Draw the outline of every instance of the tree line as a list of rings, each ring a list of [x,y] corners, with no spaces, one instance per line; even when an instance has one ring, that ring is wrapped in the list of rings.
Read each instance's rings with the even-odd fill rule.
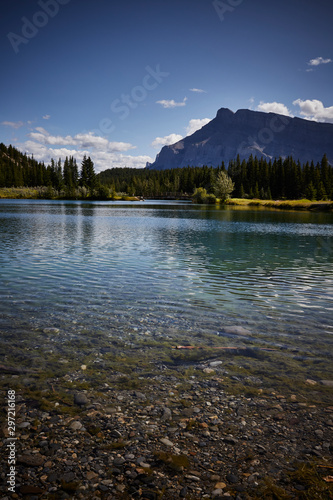
[[[38,162],[34,158],[22,153],[12,146],[7,147],[1,143],[0,146],[0,187],[38,187],[39,197],[52,198],[59,197],[73,199],[91,197],[106,197],[109,191],[99,184],[97,176],[95,172],[94,165],[90,157],[84,156],[80,168],[76,160],[73,156],[67,157],[63,163],[61,159],[57,161],[51,159],[50,164],[45,166],[44,162]]]
[[[74,157],[67,157],[64,162],[51,160],[49,165],[39,162],[14,148],[0,143],[0,187],[40,187],[40,197],[60,197],[72,199],[85,198],[111,198],[117,193],[152,198],[191,196],[199,188],[205,189],[207,194],[215,194],[217,180],[221,172],[227,173],[233,183],[232,197],[237,198],[282,199],[300,199],[305,198],[313,200],[333,199],[333,168],[328,162],[326,154],[319,163],[309,162],[302,165],[291,157],[272,160],[250,156],[248,160],[241,161],[239,156],[226,167],[223,162],[218,168],[208,166],[198,167],[186,167],[159,171],[157,170],[126,168],[111,168],[96,175],[91,158],[84,156],[80,167]]]
[[[326,155],[315,165],[313,161],[302,165],[291,157],[284,159],[267,160],[263,158],[259,159],[251,155],[249,159],[241,161],[239,155],[235,161],[230,161],[227,169],[224,164],[216,168],[207,166],[199,167],[186,167],[159,171],[146,169],[116,168],[105,170],[98,175],[101,183],[116,191],[126,192],[132,195],[154,198],[158,197],[178,195],[191,195],[198,188],[204,188],[208,194],[214,194],[217,179],[220,172],[226,172],[234,183],[233,198],[284,199],[303,199],[318,200],[333,199],[333,168],[328,162]]]

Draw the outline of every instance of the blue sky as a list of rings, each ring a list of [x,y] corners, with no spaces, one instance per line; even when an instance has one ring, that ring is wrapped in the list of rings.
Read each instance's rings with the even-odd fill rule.
[[[74,155],[80,163],[84,154],[91,155],[97,171],[119,166],[144,167],[147,161],[152,161],[163,145],[173,143],[196,130],[213,118],[220,107],[227,107],[234,111],[243,108],[281,113],[319,121],[333,122],[333,43],[332,28],[333,4],[331,0],[279,0],[149,0],[118,2],[106,0],[13,0],[3,5],[0,23],[0,46],[2,62],[0,119],[0,142],[10,144],[42,161]]]

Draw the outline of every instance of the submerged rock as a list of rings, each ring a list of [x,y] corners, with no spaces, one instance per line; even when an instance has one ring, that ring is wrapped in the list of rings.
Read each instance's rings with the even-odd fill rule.
[[[60,330],[57,328],[51,327],[49,328],[45,328],[43,329],[43,333],[48,334],[56,334],[60,333]]]
[[[333,380],[321,380],[321,384],[328,387],[333,387]]]
[[[225,333],[238,335],[247,336],[251,335],[251,331],[241,326],[240,326],[234,325],[236,326],[224,327],[224,329]]]

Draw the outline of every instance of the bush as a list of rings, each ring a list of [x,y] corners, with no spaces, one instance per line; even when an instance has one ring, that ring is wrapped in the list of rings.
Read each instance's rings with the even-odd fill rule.
[[[207,194],[207,192],[205,188],[199,187],[200,188],[196,188],[192,196],[192,198],[193,202],[201,204],[209,203],[212,204],[216,202],[216,198],[214,194]]]
[[[216,196],[213,194],[207,194],[206,198],[205,199],[204,203],[211,204],[215,204],[216,202]]]
[[[96,191],[96,196],[97,194],[98,199],[106,200],[109,199],[110,195],[110,191],[108,187],[104,185],[99,185]]]

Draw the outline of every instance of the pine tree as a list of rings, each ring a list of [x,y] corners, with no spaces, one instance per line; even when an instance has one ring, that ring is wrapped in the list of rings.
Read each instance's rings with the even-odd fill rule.
[[[256,182],[255,185],[253,193],[253,196],[255,199],[259,199],[260,195],[258,184],[258,182]]]
[[[316,190],[312,182],[312,180],[307,187],[306,192],[306,198],[312,201],[315,200],[316,200],[317,194]]]
[[[86,188],[88,191],[90,197],[93,196],[93,192],[96,186],[96,175],[94,169],[94,165],[90,157],[87,158],[85,154],[81,165],[80,184],[81,186]]]

